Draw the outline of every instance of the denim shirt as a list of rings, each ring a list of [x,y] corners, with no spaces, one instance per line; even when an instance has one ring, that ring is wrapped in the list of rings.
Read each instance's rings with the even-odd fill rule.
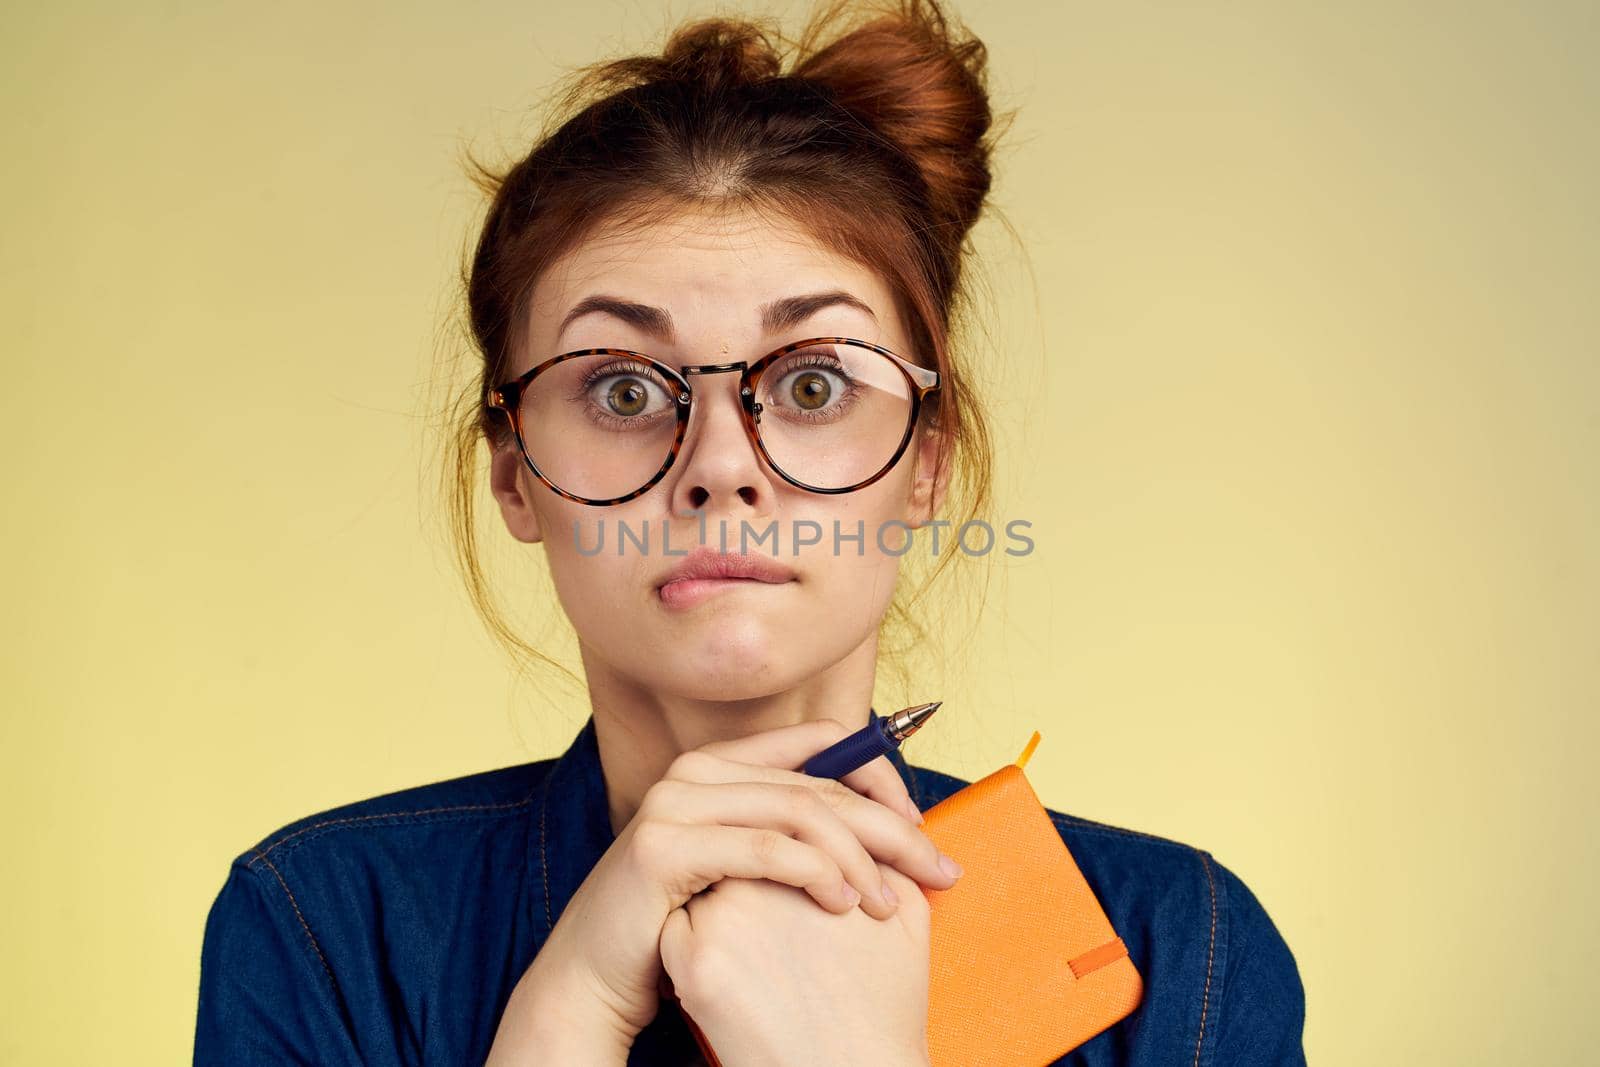
[[[210,911],[202,946],[194,1059],[197,1064],[482,1064],[512,990],[581,883],[614,840],[592,715],[563,756],[391,793],[293,822],[236,858]],[[1144,980],[1143,1000],[1132,1014],[1053,1062],[1061,1067],[1245,1067],[1302,1064],[1303,989],[1294,958],[1261,904],[1240,879],[1203,849],[1051,811],[1050,816]],[[664,997],[657,1018],[638,1035],[628,1059],[630,1067],[704,1063],[674,1001]],[[919,807],[927,809],[968,783],[935,770],[908,765],[898,751],[889,756]]]

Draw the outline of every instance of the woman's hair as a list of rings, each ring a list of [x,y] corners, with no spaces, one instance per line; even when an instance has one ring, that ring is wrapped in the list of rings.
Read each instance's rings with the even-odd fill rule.
[[[487,392],[512,376],[524,343],[530,293],[544,269],[604,224],[608,231],[660,222],[684,211],[753,210],[797,226],[823,246],[874,271],[892,292],[911,347],[904,356],[941,372],[941,388],[918,427],[937,429],[945,443],[937,460],[950,476],[945,508],[951,522],[930,574],[890,607],[885,630],[898,621],[918,644],[923,631],[909,609],[954,554],[954,536],[964,522],[988,515],[992,461],[990,428],[952,335],[967,303],[962,271],[969,236],[991,188],[990,158],[997,127],[988,101],[984,44],[954,27],[935,0],[890,0],[866,4],[835,0],[815,13],[798,41],[789,42],[765,20],[705,18],[673,31],[661,54],[604,61],[576,70],[533,149],[502,171],[466,156],[471,177],[490,202],[474,251],[462,270],[474,362],[471,385],[450,406],[442,484],[456,559],[479,614],[512,654],[554,663],[518,636],[502,617],[483,569],[475,526],[480,444],[506,444],[512,433],[503,413],[486,405]]]

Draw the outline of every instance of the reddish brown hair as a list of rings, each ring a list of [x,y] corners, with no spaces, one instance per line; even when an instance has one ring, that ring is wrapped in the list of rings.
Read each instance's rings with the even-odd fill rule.
[[[835,1],[820,9],[794,43],[763,20],[712,18],[687,23],[672,33],[661,54],[610,60],[580,69],[554,108],[553,130],[510,167],[499,172],[467,157],[472,177],[490,202],[475,249],[462,275],[476,364],[471,389],[452,408],[444,483],[456,556],[476,607],[490,629],[512,652],[551,662],[504,623],[482,571],[475,517],[479,449],[506,444],[510,426],[485,403],[488,390],[511,377],[520,357],[530,294],[543,271],[598,227],[648,225],[688,208],[757,210],[799,225],[822,245],[876,272],[892,291],[912,348],[905,356],[940,371],[943,388],[925,412],[924,426],[943,435],[939,466],[949,465],[949,534],[989,511],[992,461],[989,426],[951,336],[965,298],[962,281],[968,236],[988,197],[994,120],[986,90],[985,46],[953,25],[935,0]],[[954,554],[947,535],[929,576],[890,608],[886,624],[898,620],[918,642],[923,634],[909,608]]]

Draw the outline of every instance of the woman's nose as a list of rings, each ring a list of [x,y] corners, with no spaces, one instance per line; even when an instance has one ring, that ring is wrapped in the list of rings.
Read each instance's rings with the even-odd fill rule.
[[[769,508],[774,491],[771,478],[745,428],[738,373],[699,374],[692,377],[693,389],[689,421],[683,446],[671,474],[674,511],[744,511],[763,512]]]

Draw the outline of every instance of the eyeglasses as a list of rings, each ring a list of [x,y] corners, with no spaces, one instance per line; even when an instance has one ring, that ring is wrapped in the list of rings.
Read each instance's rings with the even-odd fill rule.
[[[815,493],[844,494],[872,484],[896,465],[911,438],[924,399],[939,388],[939,374],[872,343],[844,337],[816,337],[787,344],[755,361],[672,367],[639,351],[595,347],[557,355],[488,392],[487,405],[508,415],[525,463],[542,482],[563,497],[596,507],[622,503],[643,494],[665,477],[685,441],[695,397],[691,376],[738,371],[740,412],[747,436],[770,467],[788,483]]]

